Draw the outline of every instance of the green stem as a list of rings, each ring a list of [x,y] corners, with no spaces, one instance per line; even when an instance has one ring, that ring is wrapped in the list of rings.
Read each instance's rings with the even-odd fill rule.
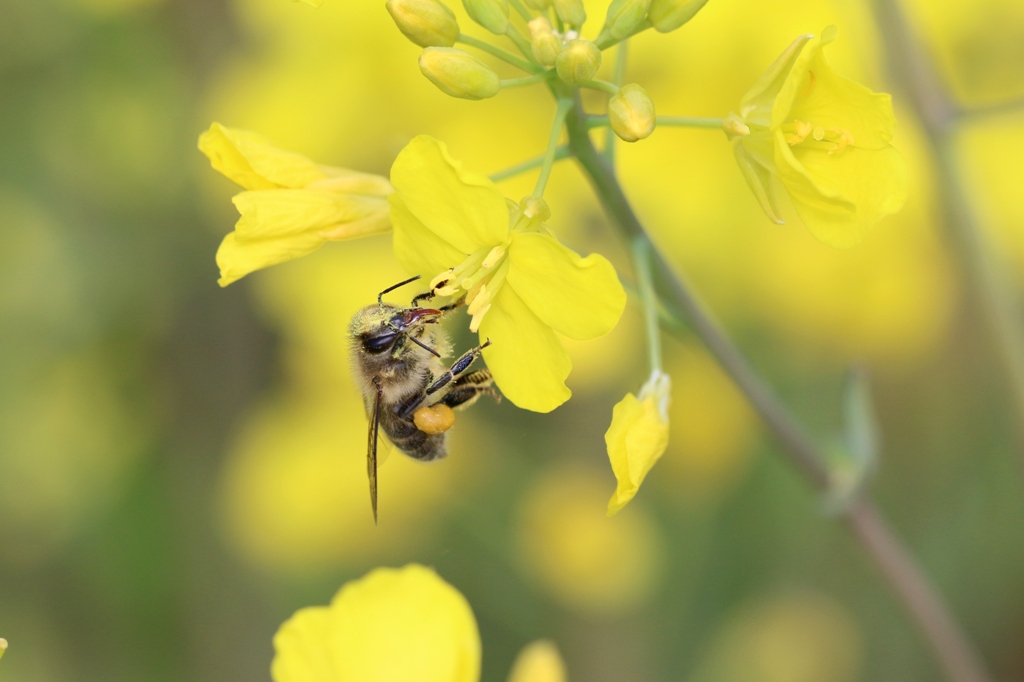
[[[612,223],[631,244],[641,240],[649,243],[649,256],[661,299],[675,315],[683,316],[764,421],[782,446],[782,453],[817,492],[829,492],[831,475],[825,465],[825,455],[699,302],[684,282],[657,251],[633,210],[617,179],[613,168],[594,146],[588,132],[582,107],[578,107],[566,121],[570,148],[590,181],[599,200]],[[957,682],[987,682],[988,678],[975,651],[939,594],[869,500],[862,497],[855,499],[841,514],[866,554],[870,556],[929,644],[950,680]]]
[[[526,86],[542,82],[548,77],[548,71],[534,75],[520,78],[510,79],[505,79],[500,81],[500,88],[512,88]]]
[[[529,22],[534,18],[532,14],[523,6],[519,0],[509,0],[510,5],[516,10],[525,21]]]
[[[625,77],[628,50],[627,52],[628,41],[623,41],[617,48],[612,82],[617,87],[621,86]],[[614,160],[615,148],[617,137],[610,126],[606,132],[605,143],[603,151],[609,162],[614,164]]]
[[[724,119],[720,118],[706,117],[663,116],[657,116],[657,126],[682,127],[721,129]]]
[[[539,73],[543,71],[543,67],[528,62],[502,49],[484,41],[461,33],[455,41],[471,46],[488,53],[510,64],[530,73]]]
[[[662,369],[662,358],[659,319],[659,301],[654,289],[651,267],[651,244],[647,239],[635,238],[632,245],[633,259],[633,266],[637,284],[637,291],[642,302],[648,346],[648,358],[652,374]]]
[[[548,155],[544,154],[528,160],[516,165],[490,175],[489,178],[494,182],[499,182],[515,176],[543,165]],[[556,149],[554,157],[555,162],[568,158],[571,154],[567,146],[561,145]]]
[[[566,117],[574,105],[573,100],[561,97],[557,102],[557,107],[550,134],[547,149],[542,162],[540,175],[533,192],[534,197],[542,197],[554,163],[559,140]]]
[[[533,60],[533,55],[531,43],[521,34],[516,26],[510,22],[505,35],[511,39],[528,60]]]
[[[590,80],[581,84],[581,87],[599,90],[603,91],[611,95],[615,95],[619,90],[618,86],[610,82],[599,80]]]

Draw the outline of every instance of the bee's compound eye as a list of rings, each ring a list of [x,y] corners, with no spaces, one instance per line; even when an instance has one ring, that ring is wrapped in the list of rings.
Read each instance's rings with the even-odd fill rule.
[[[374,353],[379,353],[385,351],[393,345],[398,334],[392,333],[384,334],[368,338],[363,341],[363,347],[367,352]]]

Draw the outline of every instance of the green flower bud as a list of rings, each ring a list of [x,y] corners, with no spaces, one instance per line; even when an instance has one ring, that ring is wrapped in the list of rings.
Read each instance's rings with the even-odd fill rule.
[[[658,31],[664,33],[672,31],[680,27],[694,17],[699,10],[706,4],[708,0],[652,0],[648,13],[648,17],[653,27]]]
[[[614,0],[608,7],[605,24],[602,33],[609,35],[616,40],[621,40],[629,36],[644,19],[652,0]]]
[[[550,6],[551,6],[551,0],[525,0],[526,4],[531,8],[539,10],[543,10]]]
[[[462,0],[467,12],[474,21],[493,33],[503,35],[507,32],[509,25],[509,0]]]
[[[465,99],[476,100],[493,97],[500,89],[500,81],[498,75],[476,57],[459,49],[447,47],[427,47],[420,56],[419,63],[421,72],[442,91],[451,96]]]
[[[550,0],[555,8],[557,14],[561,21],[572,26],[580,27],[586,22],[586,12],[582,0]]]
[[[561,38],[555,35],[547,19],[543,17],[538,17],[528,22],[531,35],[531,45],[534,56],[543,66],[553,66],[559,53],[564,48]]]
[[[637,84],[629,84],[620,88],[619,92],[610,98],[608,105],[608,113],[610,125],[612,129],[621,140],[628,142],[635,142],[651,135],[655,128],[656,118],[654,103],[644,88]]]
[[[387,0],[385,7],[402,33],[414,43],[422,47],[440,46],[449,47],[453,45],[460,32],[455,15],[448,7],[438,0]]]
[[[558,55],[556,59],[556,68],[559,78],[564,82],[571,85],[578,85],[593,79],[601,63],[601,51],[591,42],[585,39],[579,38],[570,41]]]

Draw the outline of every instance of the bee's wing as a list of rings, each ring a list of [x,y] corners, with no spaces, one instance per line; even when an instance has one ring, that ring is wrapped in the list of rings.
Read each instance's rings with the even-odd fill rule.
[[[379,419],[383,394],[379,378],[374,378],[374,394],[369,406],[369,426],[368,433],[367,470],[369,481],[371,503],[375,525],[377,521],[377,463]]]

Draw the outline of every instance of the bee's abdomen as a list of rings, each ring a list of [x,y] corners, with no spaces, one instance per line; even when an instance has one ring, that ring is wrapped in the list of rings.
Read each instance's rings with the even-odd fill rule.
[[[381,426],[393,444],[405,454],[420,461],[429,461],[446,457],[446,434],[428,434],[418,429],[412,421],[403,419],[392,413],[381,414]]]

